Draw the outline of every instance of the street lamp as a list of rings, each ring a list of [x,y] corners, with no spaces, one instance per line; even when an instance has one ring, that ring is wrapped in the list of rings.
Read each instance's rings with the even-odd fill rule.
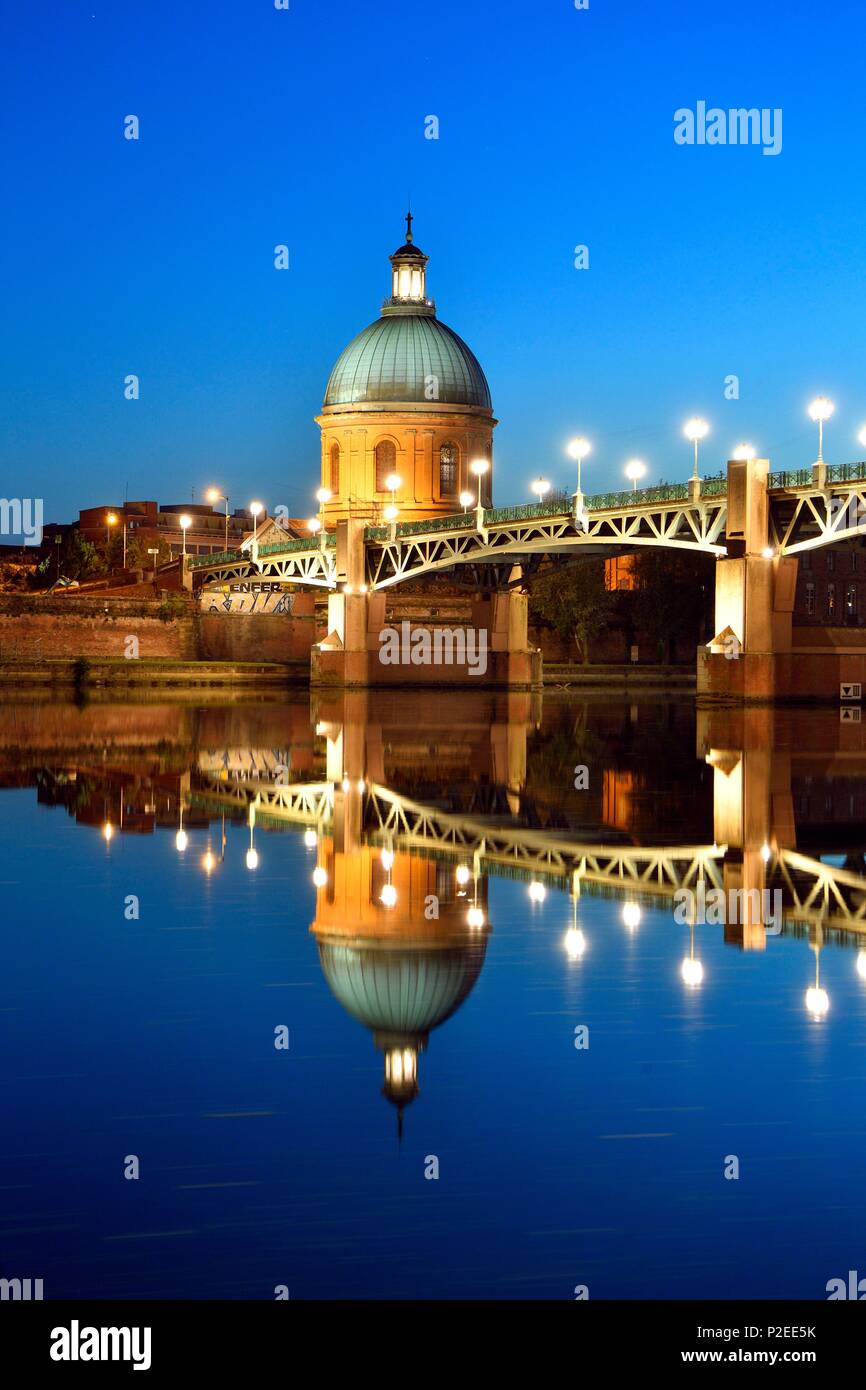
[[[258,518],[264,510],[264,506],[259,502],[255,501],[250,503],[249,508],[250,513],[256,525],[258,524]]]
[[[481,510],[481,480],[489,470],[490,464],[486,458],[477,458],[470,463],[470,472],[478,479],[477,492],[477,508]]]
[[[833,415],[835,407],[834,403],[825,397],[819,396],[812,401],[808,408],[808,414],[813,421],[818,423],[819,429],[819,440],[818,463],[823,463],[823,424]]]
[[[110,529],[112,526],[117,524],[117,515],[113,512],[108,512],[106,515],[106,545],[110,544]]]
[[[866,426],[863,426],[860,430],[858,434],[858,442],[862,445],[866,446]]]
[[[646,466],[644,462],[638,459],[632,459],[626,464],[625,469],[626,476],[632,483],[633,491],[637,491],[637,482],[646,475]]]
[[[591,451],[591,444],[589,440],[583,437],[576,437],[570,441],[567,447],[567,452],[570,457],[577,462],[577,493],[581,494],[581,465],[583,460]]]
[[[188,514],[183,513],[179,518],[179,522],[182,532],[182,556],[185,568],[186,550],[186,532],[192,523],[192,517]]]
[[[541,503],[550,490],[551,486],[550,482],[539,476],[531,485],[531,489]]]
[[[333,494],[327,487],[321,486],[316,492],[315,496],[320,506],[320,525],[318,529],[324,530],[324,507],[331,499]]]
[[[397,516],[396,499],[396,491],[401,487],[402,483],[400,476],[395,473],[390,473],[385,480],[386,489],[390,492],[391,496],[390,508],[385,512],[389,519],[393,519]]]
[[[229,548],[228,541],[229,519],[229,496],[222,493],[215,487],[210,487],[206,493],[206,497],[212,504],[220,500],[225,501],[225,551],[227,552]]]
[[[747,443],[740,443],[733,452],[732,457],[735,461],[752,461],[756,456],[756,451],[754,447]]]
[[[693,478],[698,479],[698,446],[700,441],[705,438],[709,431],[709,424],[700,417],[693,417],[687,421],[684,430],[685,437],[693,443],[694,449],[694,465]]]
[[[474,500],[472,493],[464,489],[459,495],[459,502],[463,509],[464,515],[470,505],[471,506]]]

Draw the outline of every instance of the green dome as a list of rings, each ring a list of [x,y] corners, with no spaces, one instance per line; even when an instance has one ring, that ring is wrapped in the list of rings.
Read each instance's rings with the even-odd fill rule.
[[[350,946],[332,942],[319,942],[320,963],[331,991],[351,1016],[372,1029],[397,1034],[425,1034],[452,1015],[471,991],[483,964],[487,938],[466,947],[427,949],[382,949]]]
[[[358,403],[387,406],[398,403],[416,402],[429,404],[433,408],[441,404],[492,409],[490,391],[480,364],[466,343],[448,327],[431,315],[406,313],[382,317],[370,325],[351,342],[338,359],[331,373],[323,407],[346,406]],[[438,378],[438,393],[432,402],[427,389],[430,376]]]

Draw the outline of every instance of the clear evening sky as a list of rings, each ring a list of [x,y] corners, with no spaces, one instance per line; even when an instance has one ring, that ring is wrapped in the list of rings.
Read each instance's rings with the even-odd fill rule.
[[[541,472],[563,486],[572,480],[563,444],[578,431],[595,442],[583,484],[590,492],[623,485],[622,466],[634,454],[647,460],[649,480],[687,477],[691,457],[680,427],[695,412],[711,421],[701,471],[716,471],[738,441],[749,440],[779,468],[813,461],[817,439],[804,407],[820,391],[837,401],[824,449],[831,463],[861,456],[855,435],[866,420],[866,356],[863,44],[866,23],[857,0],[726,0],[725,4],[595,0],[582,12],[569,0],[375,0],[292,0],[287,13],[266,0],[3,1],[0,40],[3,310],[0,435],[3,496],[44,496],[46,520],[68,520],[83,506],[147,497],[182,502],[217,481],[239,505],[254,497],[307,516],[318,479],[317,412],[335,356],[379,311],[410,190],[417,242],[431,257],[427,284],[441,315],[475,350],[490,380],[496,414],[496,501],[529,500],[528,482]],[[676,146],[673,112],[697,106],[782,108],[784,145],[775,158],[752,146]],[[124,400],[126,374],[140,375],[141,400]],[[291,269],[274,270],[274,245],[289,245]],[[140,140],[123,139],[126,115],[140,117]],[[725,377],[739,376],[740,400],[725,400]],[[439,117],[440,139],[424,139],[425,116]],[[589,270],[574,269],[576,245],[589,246]]]

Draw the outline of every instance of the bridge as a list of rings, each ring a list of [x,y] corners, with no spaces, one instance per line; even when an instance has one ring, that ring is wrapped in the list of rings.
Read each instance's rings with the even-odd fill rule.
[[[822,462],[795,472],[770,472],[768,460],[732,460],[720,476],[632,491],[566,498],[512,507],[475,509],[421,521],[372,526],[355,519],[338,522],[336,533],[300,539],[190,559],[183,579],[195,591],[219,584],[269,580],[329,592],[329,641],[312,670],[324,683],[375,684],[387,676],[372,660],[385,619],[384,595],[392,588],[446,572],[461,589],[504,600],[483,615],[504,654],[494,672],[494,683],[515,686],[536,685],[541,676],[528,648],[525,609],[517,602],[542,561],[558,563],[582,556],[615,556],[650,546],[713,555],[717,560],[716,634],[727,634],[727,646],[711,648],[699,672],[708,693],[735,698],[770,698],[783,692],[789,671],[774,658],[789,652],[798,554],[862,535],[866,513],[866,462],[829,466]],[[737,669],[730,669],[731,644],[736,645]],[[404,680],[418,675],[410,669],[399,673]]]

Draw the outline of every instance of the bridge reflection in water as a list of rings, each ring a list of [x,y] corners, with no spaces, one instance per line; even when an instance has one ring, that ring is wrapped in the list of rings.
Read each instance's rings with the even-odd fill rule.
[[[255,872],[266,834],[303,833],[315,888],[314,934],[322,971],[335,998],[370,1034],[383,1059],[384,1093],[401,1114],[420,1091],[419,1061],[433,1033],[465,1003],[482,972],[491,924],[488,889],[492,877],[522,880],[533,903],[558,892],[569,904],[549,914],[571,969],[581,965],[587,942],[581,904],[584,894],[618,898],[623,922],[633,932],[647,907],[670,910],[672,931],[683,932],[682,983],[691,992],[706,983],[700,943],[710,931],[745,951],[765,951],[777,933],[802,937],[816,956],[803,978],[805,1008],[818,1019],[831,1007],[820,979],[819,954],[826,943],[858,947],[866,929],[865,739],[860,724],[839,724],[836,711],[754,709],[693,711],[690,704],[655,706],[547,702],[544,722],[538,695],[434,697],[342,693],[314,704],[169,711],[166,724],[152,709],[128,710],[124,727],[114,706],[91,707],[87,732],[76,710],[74,737],[56,711],[27,756],[5,770],[5,784],[37,781],[41,801],[65,803],[81,823],[100,826],[105,836],[170,829],[175,853],[200,854],[203,870],[212,874],[226,853],[226,823],[246,823],[245,866]],[[726,904],[721,916],[702,909],[713,893]],[[587,768],[588,788],[574,787],[578,766]],[[866,952],[857,952],[857,969],[866,979]]]

